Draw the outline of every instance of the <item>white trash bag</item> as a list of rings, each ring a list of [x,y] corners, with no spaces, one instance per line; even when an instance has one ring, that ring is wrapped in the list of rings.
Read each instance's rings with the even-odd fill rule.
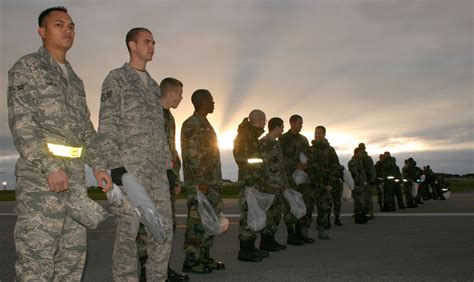
[[[418,193],[419,185],[419,183],[413,182],[412,184],[411,195],[412,197],[416,197]]]
[[[245,195],[247,203],[248,208],[247,223],[251,230],[257,232],[261,230],[266,226],[267,220],[266,212],[272,204],[275,197],[275,195],[264,193],[258,191],[253,187],[245,187]]]
[[[218,235],[226,231],[229,225],[229,221],[222,212],[217,215],[214,209],[205,195],[201,191],[196,188],[196,192],[198,204],[198,212],[200,216],[206,235],[211,236]]]
[[[307,163],[308,159],[308,157],[302,152],[300,152],[299,157],[300,163],[305,164]]]
[[[122,192],[127,195],[130,202],[139,216],[139,220],[143,223],[149,232],[151,232],[154,238],[158,243],[163,244],[167,237],[168,231],[166,226],[171,226],[159,212],[154,204],[149,197],[143,186],[139,182],[137,178],[132,173],[125,173],[122,177]]]
[[[450,197],[451,193],[452,192],[448,190],[448,191],[443,192],[443,194],[442,194],[445,199],[448,200]]]
[[[288,188],[284,190],[283,194],[286,199],[287,199],[290,205],[290,210],[293,215],[298,219],[299,219],[306,215],[306,207],[303,199],[302,194],[293,189]]]
[[[354,181],[352,176],[349,170],[345,168],[344,167],[343,174],[343,180],[350,189],[350,190],[354,190]]]
[[[348,202],[352,201],[352,191],[347,184],[343,181],[342,182],[342,201],[344,202]]]
[[[115,184],[113,184],[112,188],[108,191],[106,192],[106,196],[110,205],[115,207],[119,207],[122,205],[123,201],[123,195],[119,187]]]
[[[297,169],[293,172],[292,177],[293,181],[298,185],[303,184],[307,182],[307,174],[302,170]]]

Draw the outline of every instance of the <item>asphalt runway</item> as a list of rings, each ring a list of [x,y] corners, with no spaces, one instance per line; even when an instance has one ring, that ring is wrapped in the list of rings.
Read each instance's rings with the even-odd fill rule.
[[[227,269],[204,275],[191,274],[191,281],[474,281],[474,191],[453,194],[448,201],[427,201],[417,209],[405,209],[390,213],[376,213],[376,218],[365,225],[354,224],[351,215],[352,203],[343,203],[342,227],[334,226],[327,232],[331,237],[329,241],[316,240],[315,244],[300,246],[290,246],[285,250],[271,254],[270,258],[258,263],[241,262],[237,260],[238,244],[238,208],[234,199],[225,200],[225,211],[231,223],[227,232],[217,237],[210,256],[226,262]],[[114,218],[110,218],[97,229],[88,232],[88,252],[83,281],[111,281],[111,254],[115,229]],[[16,218],[13,212],[14,202],[0,202],[0,281],[14,281],[14,264],[16,257],[13,238],[13,230]],[[184,257],[182,249],[184,232],[185,214],[184,200],[180,200],[177,205],[178,219],[178,228],[174,239],[171,266],[177,270],[181,268]],[[286,229],[281,223],[277,238],[278,242],[286,242]],[[311,227],[310,235],[316,238],[316,230]]]

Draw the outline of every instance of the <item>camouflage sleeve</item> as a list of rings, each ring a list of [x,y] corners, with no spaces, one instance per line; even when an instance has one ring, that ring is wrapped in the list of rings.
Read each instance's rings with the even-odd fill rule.
[[[339,179],[342,178],[343,174],[339,160],[339,159],[336,152],[333,148],[331,148],[330,159],[330,179],[331,183],[335,184],[339,183]]]
[[[246,143],[236,139],[234,142],[233,155],[236,162],[239,168],[242,168],[246,166],[249,157],[247,153],[247,145]]]
[[[173,160],[173,170],[176,176],[179,178],[179,172],[181,168],[181,161],[179,157],[179,155],[176,149],[175,148],[173,153],[172,153],[174,157]]]
[[[289,150],[289,149],[291,145],[289,141],[287,140],[283,136],[278,139],[278,140],[284,161],[284,166],[285,172],[287,175],[291,175],[296,168],[298,164],[297,159],[299,159],[299,156],[295,157],[292,153],[296,153]]]
[[[7,97],[9,125],[14,143],[21,157],[36,166],[44,173],[48,175],[51,173],[63,168],[60,160],[51,155],[48,150],[41,128],[42,128],[35,113],[37,112],[36,105],[41,102],[38,98],[38,87],[35,82],[37,80],[32,73],[23,62],[19,62],[8,72],[8,92]]]
[[[102,170],[107,170],[107,165],[101,154],[101,148],[99,140],[99,136],[94,127],[90,119],[90,111],[86,106],[86,112],[87,118],[86,123],[86,127],[83,140],[85,144],[85,162],[92,167],[93,171]]]
[[[358,186],[359,184],[359,176],[358,174],[356,161],[352,160],[351,159],[348,163],[348,168],[351,175],[354,180],[354,181]]]
[[[205,182],[204,174],[203,173],[200,154],[199,149],[198,131],[195,124],[193,124],[190,122],[185,122],[182,127],[181,134],[181,143],[183,163],[186,168],[186,182],[192,185],[197,185]]]
[[[103,155],[108,165],[108,168],[115,168],[123,166],[125,164],[122,162],[119,129],[121,108],[121,97],[119,81],[113,74],[109,74],[104,81],[102,87],[99,121],[99,137],[101,144],[101,148],[103,151]]]

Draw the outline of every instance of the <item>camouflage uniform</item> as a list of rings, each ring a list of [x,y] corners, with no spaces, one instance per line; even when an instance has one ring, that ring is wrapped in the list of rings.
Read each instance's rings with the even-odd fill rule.
[[[343,166],[339,165],[339,174],[340,175],[336,176],[339,180],[340,181],[335,181],[334,184],[332,191],[331,189],[332,205],[333,213],[337,221],[339,220],[341,212],[342,200],[342,186],[343,170]],[[330,226],[330,213],[328,216],[328,225],[326,226]],[[336,153],[335,157],[337,161],[338,165],[339,164],[339,160],[337,155]]]
[[[411,193],[414,181],[415,182],[416,182],[417,174],[415,165],[411,162],[408,162],[402,169],[404,192],[408,208],[409,207],[414,207],[416,206],[414,197],[413,197]]]
[[[163,281],[167,279],[167,268],[170,255],[172,239],[171,210],[169,187],[166,171],[171,168],[171,157],[167,140],[165,135],[163,113],[159,98],[160,94],[158,84],[147,74],[149,82],[147,87],[138,74],[128,63],[123,66],[110,72],[103,83],[102,90],[99,130],[107,161],[110,168],[125,167],[128,172],[136,176],[166,221],[168,233],[166,241],[161,246],[148,231],[146,274],[148,279],[154,281]],[[127,200],[121,207],[112,207],[112,211],[117,217],[117,225],[116,236],[114,244],[112,273],[114,281],[138,281],[138,260],[136,240],[140,222],[135,211]]]
[[[352,196],[354,200],[354,213],[356,221],[359,220],[367,214],[368,210],[368,206],[366,203],[367,198],[366,196],[367,184],[367,180],[366,173],[364,165],[363,160],[358,158],[354,156],[348,163],[348,167],[354,180],[354,189],[352,193]]]
[[[310,184],[315,190],[315,195],[318,213],[317,220],[318,229],[321,234],[328,223],[328,219],[331,211],[332,201],[332,197],[331,192],[326,190],[326,186],[336,187],[340,183],[339,179],[340,175],[340,165],[338,161],[337,155],[333,147],[330,146],[328,141],[326,139],[319,141],[313,140],[312,145],[309,150],[308,159],[308,173]]]
[[[173,116],[170,110],[163,108],[164,120],[164,126],[167,139],[171,154],[172,160],[172,169],[167,169],[167,175],[169,183],[172,214],[173,230],[173,234],[176,230],[176,211],[175,213],[176,192],[175,188],[179,185],[179,173],[181,166],[181,164],[178,153],[176,149],[175,140],[175,121]],[[146,270],[145,266],[148,256],[146,251],[147,239],[147,234],[144,225],[140,223],[139,231],[136,239],[137,245],[137,250],[140,261],[141,266],[140,281],[146,281]]]
[[[383,205],[383,163],[380,159],[379,161],[377,161],[375,165],[374,164],[376,178],[375,180],[377,195],[377,201],[381,209]]]
[[[239,224],[239,240],[247,241],[256,239],[256,233],[249,228],[247,224],[247,218],[248,208],[245,196],[245,187],[254,187],[258,190],[262,190],[265,184],[264,177],[263,178],[264,171],[261,163],[249,164],[247,159],[255,158],[260,159],[261,157],[258,141],[259,136],[265,131],[262,128],[256,127],[251,124],[246,117],[239,126],[238,129],[238,134],[235,139],[233,152],[234,158],[238,166],[238,178],[239,184],[242,188],[239,195],[240,219]]]
[[[171,154],[172,160],[172,169],[168,171],[168,176],[171,199],[172,214],[173,220],[173,231],[177,230],[176,229],[176,212],[175,207],[176,197],[177,197],[175,188],[180,185],[180,176],[181,162],[178,153],[176,149],[176,142],[175,135],[176,129],[175,124],[175,120],[170,110],[164,109],[163,108],[165,125],[165,130]]]
[[[217,214],[223,211],[222,190],[222,174],[221,169],[220,154],[218,146],[217,136],[212,126],[206,118],[201,116],[195,112],[192,116],[185,120],[182,126],[181,133],[181,143],[183,163],[184,183],[187,196],[188,215],[187,220],[187,226],[185,234],[184,247],[186,255],[185,264],[189,266],[200,265],[208,265],[212,262],[209,254],[213,241],[213,236],[206,235],[198,212],[198,203],[196,197],[196,187],[200,184],[208,184],[208,190],[206,196],[211,204],[214,208]]]
[[[401,178],[400,170],[396,164],[395,158],[391,157],[383,160],[382,163],[383,192],[383,211],[395,211],[395,191],[397,188],[398,183],[394,180]]]
[[[373,211],[372,190],[374,189],[376,176],[375,168],[373,160],[367,153],[364,149],[361,153],[363,154],[361,160],[363,164],[365,173],[367,180],[366,179],[367,184],[365,187],[364,193],[365,197],[365,201],[364,201],[369,214],[372,216],[373,215]]]
[[[286,224],[290,224],[295,218],[288,212],[289,208],[288,200],[284,199],[283,193],[284,189],[289,188],[289,183],[286,175],[282,152],[279,145],[278,141],[269,135],[268,134],[260,139],[259,140],[259,145],[263,160],[266,184],[261,191],[267,193],[274,194],[275,196],[273,203],[267,212],[267,225],[261,233],[265,235],[271,235],[275,234],[284,215]]]
[[[300,164],[300,152],[308,156],[309,143],[306,137],[299,133],[294,134],[289,131],[281,136],[278,140],[279,141],[283,156],[285,165],[285,170],[289,183],[292,187],[296,187],[296,190],[302,194],[307,209],[306,211],[306,215],[298,220],[295,219],[296,227],[296,233],[303,233],[304,236],[307,236],[307,228],[309,228],[312,222],[312,216],[314,209],[315,200],[314,199],[314,191],[308,183],[305,183],[297,185],[293,180],[292,175],[297,168],[298,164]],[[304,232],[300,230],[304,228]]]
[[[17,219],[14,234],[18,259],[15,266],[17,279],[21,281],[31,280],[54,281],[74,280],[80,282],[86,256],[86,228],[72,219],[66,210],[69,196],[73,194],[88,199],[85,181],[84,163],[91,165],[94,170],[105,169],[106,165],[101,160],[98,150],[97,135],[90,120],[82,80],[77,76],[68,62],[64,63],[68,73],[67,78],[58,64],[45,48],[41,47],[36,53],[26,55],[15,63],[8,73],[8,102],[9,124],[14,142],[20,156],[16,164],[16,203]],[[68,191],[59,193],[51,192],[47,180],[47,176],[60,169],[64,170],[68,178]],[[48,151],[47,143],[84,148],[81,158],[57,157]]]

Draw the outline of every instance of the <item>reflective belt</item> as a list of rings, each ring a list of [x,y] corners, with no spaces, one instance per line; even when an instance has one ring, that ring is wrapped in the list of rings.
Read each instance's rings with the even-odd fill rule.
[[[66,157],[71,158],[80,158],[82,153],[82,147],[74,147],[62,145],[47,143],[48,148],[51,153],[56,156]]]
[[[251,158],[246,161],[250,164],[263,163],[263,160],[259,158]]]

